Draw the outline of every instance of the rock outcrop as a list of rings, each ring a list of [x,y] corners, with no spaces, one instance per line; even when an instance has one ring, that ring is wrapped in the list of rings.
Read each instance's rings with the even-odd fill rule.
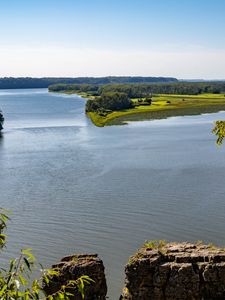
[[[125,268],[125,272],[126,276],[125,285],[121,299],[128,300],[216,300],[225,299],[225,250],[208,245],[204,245],[200,243],[195,244],[187,243],[171,243],[165,244],[161,242],[151,242],[144,245],[135,255],[131,257]]]
[[[85,286],[85,300],[106,300],[107,288],[106,281],[104,272],[104,268],[102,260],[95,254],[79,254],[77,255],[67,256],[62,259],[60,263],[53,265],[53,269],[58,271],[60,275],[52,276],[47,286],[45,284],[44,289],[47,295],[51,295],[55,293],[60,290],[63,285],[65,286],[71,280],[76,280],[83,275],[88,275],[93,281],[89,284]],[[72,299],[81,300],[82,298],[77,289],[71,289],[68,291],[74,295],[69,297]]]
[[[166,243],[162,241],[145,242],[145,244],[134,256],[130,257],[129,261],[125,268],[125,285],[120,300],[225,300],[225,249],[215,247],[212,245],[204,245],[200,242],[195,244],[185,242],[183,243]],[[76,280],[83,275],[88,275],[93,281],[85,285],[85,300],[106,300],[107,288],[103,263],[101,259],[95,254],[80,254],[64,257],[61,262],[52,266],[54,270],[58,270],[57,276],[53,274],[48,284],[44,285],[44,289],[47,295],[51,295],[56,293],[71,280]],[[66,291],[72,293],[70,300],[81,300],[82,298],[77,288],[71,288]]]

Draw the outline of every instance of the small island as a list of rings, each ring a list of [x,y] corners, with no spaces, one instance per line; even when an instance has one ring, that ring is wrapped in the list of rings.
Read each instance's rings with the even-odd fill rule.
[[[165,118],[171,116],[197,115],[197,114],[218,112],[225,109],[225,82],[175,82],[170,83],[144,83],[112,84],[101,85],[85,84],[59,84],[49,86],[49,91],[71,94],[75,93],[87,99],[85,109],[86,113],[95,125],[99,127],[110,125],[124,124],[128,121],[133,121]]]

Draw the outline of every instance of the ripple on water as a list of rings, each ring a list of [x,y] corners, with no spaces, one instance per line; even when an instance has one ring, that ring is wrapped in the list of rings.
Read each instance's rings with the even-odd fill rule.
[[[215,119],[224,117],[224,113],[199,116],[133,123],[122,127],[95,128],[81,113],[85,105],[82,98],[48,94],[44,91],[26,91],[25,95],[17,92],[4,91],[0,96],[0,105],[6,114],[5,133],[0,143],[1,190],[1,206],[11,208],[14,214],[9,229],[9,242],[5,258],[16,254],[22,246],[31,246],[40,260],[49,265],[67,254],[78,252],[97,252],[104,259],[109,285],[109,299],[117,299],[122,286],[123,268],[129,257],[146,239],[187,240],[202,240],[221,245],[225,244],[224,230],[225,212],[224,204],[225,147],[215,147],[215,137],[210,133]]]

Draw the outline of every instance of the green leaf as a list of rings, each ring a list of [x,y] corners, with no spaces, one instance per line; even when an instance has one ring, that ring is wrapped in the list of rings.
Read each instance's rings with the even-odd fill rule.
[[[28,262],[27,258],[24,257],[23,259],[28,269],[31,271],[31,269],[29,261]]]
[[[25,286],[28,284],[25,278],[20,274],[18,274],[19,279],[22,285]]]
[[[35,258],[33,254],[31,253],[32,249],[33,248],[30,248],[22,250],[21,251],[22,254],[27,256],[31,261],[35,261]]]

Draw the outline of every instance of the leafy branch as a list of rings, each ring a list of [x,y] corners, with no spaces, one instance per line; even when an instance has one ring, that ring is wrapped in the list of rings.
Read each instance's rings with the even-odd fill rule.
[[[217,144],[220,145],[222,144],[225,136],[225,121],[220,121],[222,120],[215,122],[215,126],[212,131],[217,137]]]
[[[0,267],[0,300],[68,300],[76,294],[74,293],[78,291],[83,300],[85,296],[85,286],[90,284],[93,280],[87,276],[82,276],[76,280],[69,280],[66,284],[61,286],[59,290],[49,295],[46,294],[43,285],[48,286],[52,277],[61,275],[59,271],[55,269],[45,270],[41,265],[40,275],[39,279],[31,280],[31,274],[34,269],[37,269],[36,259],[32,253],[32,248],[21,250],[19,257],[10,260],[8,269]],[[7,227],[7,222],[10,220],[8,211],[0,207],[0,246],[2,249],[5,245],[6,239],[4,232]]]

